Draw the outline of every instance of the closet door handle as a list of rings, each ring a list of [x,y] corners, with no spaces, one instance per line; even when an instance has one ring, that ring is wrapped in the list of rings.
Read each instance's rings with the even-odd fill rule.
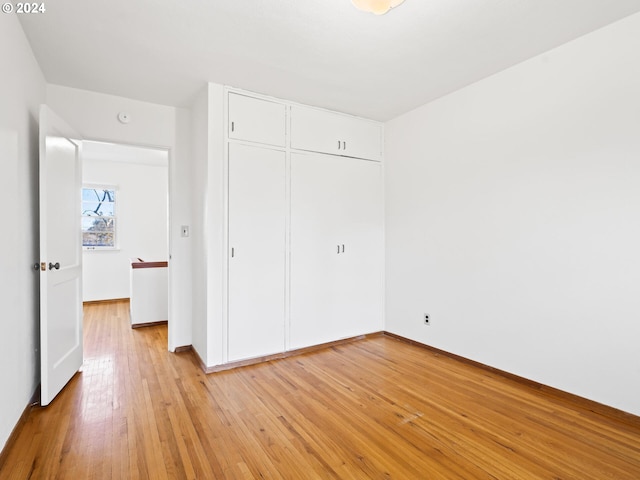
[[[337,253],[340,254],[340,245],[337,245]]]
[[[343,143],[343,150],[346,150],[347,146],[346,145],[346,141],[341,142]]]
[[[342,141],[338,140],[338,150],[342,149],[341,148],[341,142]]]
[[[232,121],[231,124],[231,131],[234,132],[235,130],[235,122]]]
[[[231,257],[234,258],[235,250],[232,246],[231,251]]]
[[[344,253],[345,249],[345,247],[343,243],[342,245],[342,253]]]

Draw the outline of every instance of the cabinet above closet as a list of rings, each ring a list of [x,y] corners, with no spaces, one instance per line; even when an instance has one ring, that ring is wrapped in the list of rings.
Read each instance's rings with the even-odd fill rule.
[[[382,125],[376,122],[306,106],[294,105],[291,108],[291,148],[301,150],[380,161],[382,160]]]
[[[269,98],[263,98],[239,91],[228,91],[228,139],[286,148],[296,150],[378,161],[382,161],[383,139],[383,128],[381,123],[344,114]]]
[[[240,140],[275,146],[284,147],[286,143],[286,105],[279,103],[230,92],[229,101],[228,135],[229,139]]]

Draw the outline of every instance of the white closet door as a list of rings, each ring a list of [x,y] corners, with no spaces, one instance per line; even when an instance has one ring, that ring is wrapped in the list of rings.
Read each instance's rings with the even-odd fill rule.
[[[291,300],[290,323],[290,349],[296,349],[335,340],[340,309],[340,287],[336,281],[339,255],[337,250],[341,240],[339,233],[340,195],[342,188],[336,185],[337,179],[336,174],[343,159],[327,155],[309,154],[291,154]]]
[[[285,231],[286,209],[285,168],[285,153],[265,148],[234,144],[229,144],[229,305],[228,328],[228,361],[235,361],[284,351],[285,263]]]
[[[382,206],[380,165],[373,162],[316,154],[292,154],[291,165],[291,348],[299,348],[381,330],[382,326]]]
[[[384,262],[383,239],[383,206],[381,165],[376,162],[354,159],[350,159],[342,165],[341,174],[345,180],[341,183],[346,187],[341,196],[341,228],[345,249],[340,258],[339,284],[343,297],[339,334],[341,338],[379,331],[383,329],[383,266]]]

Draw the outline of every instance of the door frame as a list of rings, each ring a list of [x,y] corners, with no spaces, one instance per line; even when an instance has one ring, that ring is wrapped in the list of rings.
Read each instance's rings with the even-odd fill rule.
[[[173,229],[172,215],[173,197],[172,193],[173,189],[173,172],[175,168],[174,154],[173,153],[174,147],[163,145],[156,145],[101,138],[89,137],[83,138],[83,142],[96,142],[165,151],[167,152],[167,175],[168,179],[166,187],[167,191],[167,235],[168,269],[167,268],[168,281],[168,350],[173,353],[179,345],[175,345],[175,333],[176,325],[172,318],[173,299],[175,291],[175,284],[172,272],[171,261],[173,243],[171,233]]]

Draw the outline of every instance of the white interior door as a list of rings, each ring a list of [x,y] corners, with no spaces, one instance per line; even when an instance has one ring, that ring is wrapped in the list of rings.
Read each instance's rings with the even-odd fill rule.
[[[80,206],[82,179],[81,166],[81,145],[79,137],[68,125],[43,104],[40,111],[40,316],[41,354],[41,405],[48,405],[80,368],[83,361],[82,322],[82,257],[80,215]]]
[[[285,152],[270,149],[236,144],[229,144],[229,273],[228,361],[235,361],[284,351],[285,291],[285,253],[286,199]]]

